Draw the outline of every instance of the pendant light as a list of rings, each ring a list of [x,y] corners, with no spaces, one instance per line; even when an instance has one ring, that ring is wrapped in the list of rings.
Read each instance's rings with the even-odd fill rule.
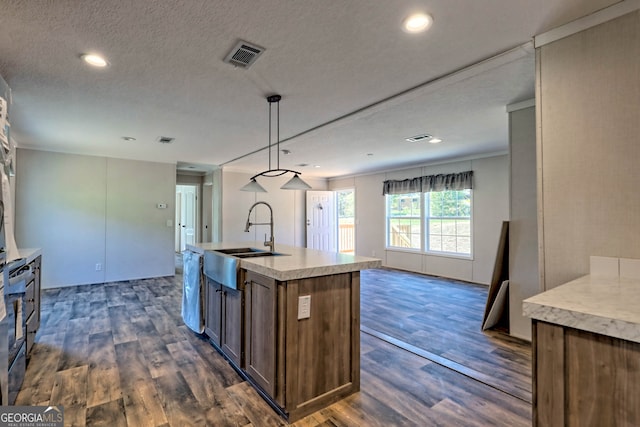
[[[279,134],[279,102],[281,99],[281,95],[271,95],[266,98],[269,104],[269,142],[268,149],[269,169],[252,176],[249,183],[242,187],[240,191],[259,192],[268,192],[257,182],[256,178],[261,176],[268,177],[275,177],[290,173],[295,175],[281,187],[281,189],[296,190],[306,190],[312,188],[299,177],[301,173],[293,170],[280,168],[279,159],[279,155],[280,151],[279,146],[280,141]],[[272,144],[271,140],[272,134],[272,108],[274,103],[276,106],[276,148],[277,153],[276,160],[276,168],[272,170],[271,158]]]

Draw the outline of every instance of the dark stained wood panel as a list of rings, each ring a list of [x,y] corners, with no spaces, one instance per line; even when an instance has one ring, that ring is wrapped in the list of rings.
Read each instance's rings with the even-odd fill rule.
[[[537,409],[534,413],[534,426],[565,426],[565,413],[564,374],[565,367],[564,336],[564,327],[543,322],[533,321],[534,355],[534,405]]]
[[[640,344],[588,332],[567,328],[565,332],[566,366],[565,376],[566,426],[627,426],[640,425]]]

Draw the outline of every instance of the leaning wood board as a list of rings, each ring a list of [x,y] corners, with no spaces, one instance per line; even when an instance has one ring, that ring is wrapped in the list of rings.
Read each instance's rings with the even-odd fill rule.
[[[508,269],[509,267],[508,255],[509,251],[509,243],[508,239],[509,221],[503,221],[494,268],[493,274],[489,290],[482,324],[483,328],[487,321],[489,314],[492,310],[500,310],[492,307],[497,303],[504,303],[504,308],[502,309],[503,317],[498,323],[499,326],[505,326],[508,330],[508,317],[503,315],[509,312],[508,307],[508,293],[504,299],[497,300],[498,294],[504,282],[509,279]]]

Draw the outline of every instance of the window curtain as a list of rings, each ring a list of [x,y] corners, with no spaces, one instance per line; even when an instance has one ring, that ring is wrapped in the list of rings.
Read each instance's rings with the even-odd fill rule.
[[[473,188],[473,171],[467,171],[459,173],[431,175],[402,180],[386,180],[383,184],[383,195],[392,194],[403,194],[417,192],[457,191]]]
[[[401,180],[388,180],[384,181],[383,186],[383,195],[390,194],[404,194],[411,193],[422,192],[422,177],[417,177],[417,178]]]

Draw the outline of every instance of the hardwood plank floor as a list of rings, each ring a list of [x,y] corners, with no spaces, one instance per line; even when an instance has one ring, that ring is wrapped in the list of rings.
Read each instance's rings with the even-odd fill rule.
[[[361,275],[361,324],[364,331],[428,358],[523,400],[531,404],[531,343],[495,331],[481,331],[481,324],[488,290],[486,286],[395,270],[376,269],[363,271]]]
[[[42,324],[35,341],[22,390],[18,396],[17,405],[65,405],[65,425],[94,426],[280,426],[287,425],[206,341],[189,330],[180,319],[181,276],[72,287],[42,291]],[[531,424],[531,405],[522,399],[457,372],[443,365],[384,341],[364,331],[361,335],[361,391],[297,422],[295,426],[330,426],[334,427],[371,426],[524,426]],[[361,283],[365,289],[368,283],[389,286],[394,272],[381,272],[377,279],[367,273]],[[456,346],[440,351],[443,357],[451,357],[455,349],[465,355],[469,353]],[[456,311],[455,324],[467,322],[467,318]],[[403,297],[402,305],[409,311],[412,298]],[[481,339],[475,346],[485,349],[487,339]],[[390,303],[377,300],[381,310]],[[416,325],[410,325],[415,336],[420,330]],[[407,277],[401,274],[395,280],[404,281]],[[449,297],[442,291],[444,302]],[[474,340],[470,333],[465,339]],[[501,339],[497,336],[488,341]]]

